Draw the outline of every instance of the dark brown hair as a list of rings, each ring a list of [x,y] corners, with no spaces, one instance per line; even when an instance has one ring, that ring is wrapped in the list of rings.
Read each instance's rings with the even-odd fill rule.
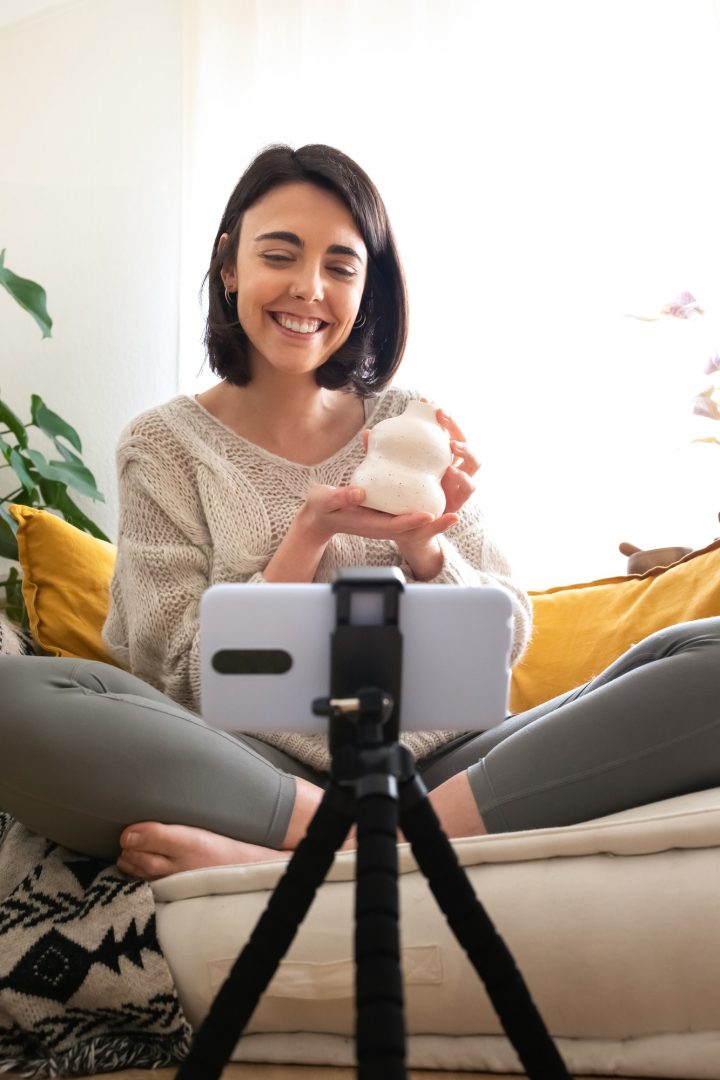
[[[240,179],[228,201],[214,243],[211,261],[205,280],[209,282],[209,302],[204,339],[212,372],[236,385],[245,385],[251,380],[248,340],[237,318],[236,311],[227,304],[220,270],[236,262],[239,236],[244,212],[275,187],[292,183],[309,183],[336,194],[346,204],[364,241],[368,254],[367,276],[360,309],[366,317],[363,326],[354,327],[345,343],[314,373],[318,384],[329,389],[349,388],[363,396],[380,389],[390,381],[401,361],[406,342],[408,309],[405,279],[385,206],[371,179],[353,160],[334,148],[314,143],[295,150],[285,145],[270,145],[253,160]],[[226,233],[230,239],[219,253],[220,237]]]

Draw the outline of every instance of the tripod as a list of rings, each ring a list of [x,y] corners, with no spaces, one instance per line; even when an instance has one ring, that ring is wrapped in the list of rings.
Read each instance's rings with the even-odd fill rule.
[[[360,568],[340,574],[333,587],[336,597],[336,626],[331,643],[331,697],[313,702],[315,713],[329,716],[329,742],[332,762],[329,785],[304,837],[196,1035],[189,1055],[178,1071],[175,1080],[218,1080],[236,1042],[288,949],[352,824],[357,822],[356,919],[356,1037],[359,1080],[405,1080],[405,1034],[400,950],[396,831],[400,825],[443,913],[480,977],[505,1030],[531,1080],[571,1080],[508,949],[478,899],[435,815],[411,753],[398,741],[402,643],[398,620],[403,578],[399,571]],[[382,625],[353,622],[355,601],[370,592],[381,595],[383,614]]]

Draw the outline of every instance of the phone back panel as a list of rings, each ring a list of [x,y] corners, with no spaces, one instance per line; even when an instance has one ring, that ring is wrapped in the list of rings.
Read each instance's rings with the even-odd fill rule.
[[[213,727],[239,731],[292,730],[307,732],[327,730],[327,719],[312,714],[312,700],[328,695],[330,683],[330,636],[335,626],[335,597],[329,584],[219,584],[205,591],[200,604],[201,708],[203,719]],[[496,725],[506,717],[510,674],[509,663],[512,635],[512,608],[509,594],[501,587],[407,584],[401,596],[399,625],[403,638],[400,727],[406,730],[482,730]],[[380,620],[370,599],[360,603],[350,622],[368,626]]]

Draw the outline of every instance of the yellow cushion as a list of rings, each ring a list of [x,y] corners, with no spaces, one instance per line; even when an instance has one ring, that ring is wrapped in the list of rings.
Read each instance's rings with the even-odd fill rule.
[[[513,670],[510,705],[513,712],[523,711],[583,684],[602,671],[632,645],[657,630],[676,623],[720,615],[720,543],[719,539],[707,547],[691,553],[669,567],[656,567],[641,575],[631,575],[557,587],[541,592],[530,592],[534,613],[533,638],[525,655]]]
[[[49,655],[93,659],[116,664],[102,643],[101,632],[108,610],[110,582],[115,564],[116,550],[113,544],[95,538],[47,511],[14,504],[8,508],[18,524],[17,537],[19,556],[23,579],[22,588],[34,643]]]

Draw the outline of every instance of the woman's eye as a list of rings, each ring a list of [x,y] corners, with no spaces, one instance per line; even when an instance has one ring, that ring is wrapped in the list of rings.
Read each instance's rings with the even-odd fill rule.
[[[279,266],[283,266],[295,261],[294,256],[290,254],[274,252],[264,252],[260,254],[264,261]],[[327,267],[329,271],[343,278],[354,278],[357,274],[357,269],[346,265],[341,264]]]

